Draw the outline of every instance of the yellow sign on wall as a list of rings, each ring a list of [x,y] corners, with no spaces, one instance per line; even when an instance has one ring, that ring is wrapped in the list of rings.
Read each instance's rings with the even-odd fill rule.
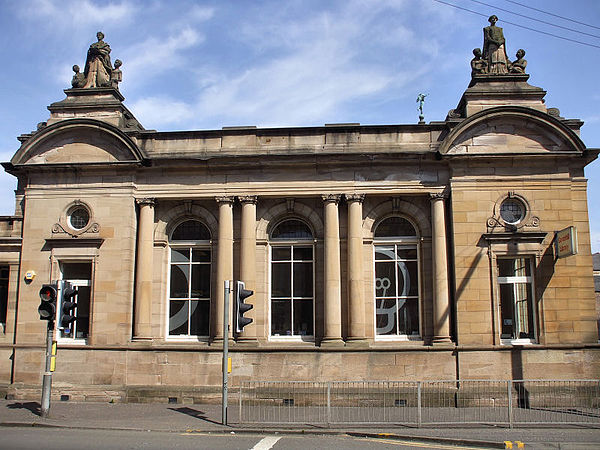
[[[561,258],[577,254],[577,234],[575,226],[571,226],[557,232],[555,236],[556,249],[557,257]]]

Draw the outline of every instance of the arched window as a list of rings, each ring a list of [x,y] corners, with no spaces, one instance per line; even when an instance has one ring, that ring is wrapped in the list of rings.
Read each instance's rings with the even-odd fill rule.
[[[171,234],[169,242],[170,248],[169,316],[169,336],[205,337],[209,336],[211,259],[210,238],[210,232],[203,224],[196,220],[186,220],[178,225]]]
[[[270,323],[270,336],[314,336],[314,253],[313,236],[309,227],[302,221],[295,219],[289,219],[281,222],[270,232],[271,256]]]
[[[417,233],[414,227],[406,218],[394,216],[385,219],[379,223],[374,233],[375,289],[375,324],[377,337],[387,336],[393,338],[418,339],[420,334],[419,327],[419,257]]]

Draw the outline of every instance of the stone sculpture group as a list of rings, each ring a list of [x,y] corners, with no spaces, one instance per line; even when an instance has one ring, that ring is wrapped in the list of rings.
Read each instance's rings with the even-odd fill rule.
[[[112,87],[118,89],[118,84],[122,79],[122,73],[120,69],[122,62],[120,59],[115,60],[114,67],[111,65],[110,54],[111,50],[109,45],[104,40],[104,34],[101,32],[97,32],[97,42],[91,44],[88,50],[86,61],[83,73],[80,73],[80,68],[77,64],[73,66],[74,75],[71,83],[73,88],[85,88]]]
[[[524,58],[525,54],[525,50],[519,49],[516,54],[516,60],[511,62],[506,54],[505,41],[502,28],[495,25],[499,18],[495,15],[489,16],[490,25],[483,29],[484,38],[483,45],[483,51],[479,48],[474,48],[473,53],[474,57],[471,61],[472,76],[489,74],[492,75],[515,74],[523,74],[528,63]]]

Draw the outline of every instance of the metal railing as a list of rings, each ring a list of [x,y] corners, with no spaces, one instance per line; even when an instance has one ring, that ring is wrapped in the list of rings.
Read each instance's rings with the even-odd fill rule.
[[[241,423],[250,423],[357,424],[376,424],[385,423],[404,424],[413,426],[469,423],[506,425],[511,427],[516,424],[575,424],[600,425],[600,380],[513,380],[505,381],[483,380],[448,381],[387,381],[335,382],[245,381],[241,383],[239,394],[239,415]]]

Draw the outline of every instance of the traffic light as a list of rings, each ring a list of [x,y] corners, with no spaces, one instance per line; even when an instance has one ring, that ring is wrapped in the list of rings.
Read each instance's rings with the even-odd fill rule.
[[[38,308],[38,312],[41,320],[54,321],[56,314],[57,288],[57,284],[44,284],[40,290],[39,295],[41,300],[40,304]]]
[[[67,281],[63,281],[62,284],[61,310],[60,323],[60,328],[66,329],[70,328],[70,324],[76,320],[76,317],[73,310],[77,307],[75,300],[77,293],[77,289],[73,287],[71,283]]]
[[[245,284],[241,281],[236,281],[235,292],[235,309],[234,313],[235,321],[235,330],[237,333],[241,333],[246,325],[250,324],[253,320],[250,318],[244,317],[244,314],[248,311],[253,308],[253,305],[245,303],[245,299],[253,295],[254,291],[245,289]]]

